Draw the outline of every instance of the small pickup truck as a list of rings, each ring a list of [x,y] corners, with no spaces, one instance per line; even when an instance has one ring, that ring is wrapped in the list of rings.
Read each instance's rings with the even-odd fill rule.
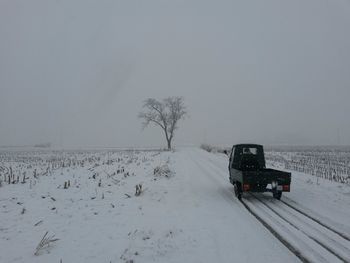
[[[279,200],[282,196],[282,192],[290,192],[291,177],[291,173],[272,169],[266,168],[263,146],[256,144],[239,144],[233,146],[229,159],[229,180],[234,187],[234,191],[237,198],[241,200],[243,192],[272,192],[274,198]]]

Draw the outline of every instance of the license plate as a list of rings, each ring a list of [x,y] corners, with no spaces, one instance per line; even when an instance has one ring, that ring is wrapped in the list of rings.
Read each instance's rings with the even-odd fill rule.
[[[278,185],[277,188],[278,191],[282,191],[283,189],[282,185]]]

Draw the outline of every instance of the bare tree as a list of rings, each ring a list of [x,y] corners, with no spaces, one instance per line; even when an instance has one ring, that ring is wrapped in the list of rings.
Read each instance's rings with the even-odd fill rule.
[[[185,105],[184,104],[184,97],[169,97],[159,101],[153,98],[150,98],[144,101],[143,107],[146,111],[139,113],[139,118],[142,118],[144,120],[143,124],[143,128],[147,127],[151,123],[161,127],[165,134],[168,150],[171,150],[171,144],[174,137],[174,133],[177,128],[178,121],[184,118],[187,114]]]

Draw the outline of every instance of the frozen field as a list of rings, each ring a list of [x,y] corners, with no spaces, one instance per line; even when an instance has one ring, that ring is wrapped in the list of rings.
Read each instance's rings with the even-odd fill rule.
[[[302,259],[317,262],[335,262],[350,259],[349,243],[350,233],[350,186],[298,172],[293,172],[291,191],[282,196],[283,201],[340,233],[342,236],[327,231],[313,221],[308,222],[299,213],[288,211],[281,203],[271,199],[269,194],[256,195],[256,200],[249,196],[243,196],[243,200],[298,251],[304,256],[299,257],[282,243],[234,197],[232,185],[228,182],[227,157],[222,154],[212,154],[196,148],[186,148],[171,152],[147,151],[7,151],[0,152],[0,249],[0,262],[154,262],[298,262]],[[278,213],[291,220],[287,225],[281,218],[275,218]],[[38,245],[47,231],[48,244]],[[325,245],[311,244],[308,239],[314,239]],[[299,228],[299,232],[293,228],[293,224]],[[313,228],[313,233],[304,227]],[[275,161],[274,166],[282,165]]]

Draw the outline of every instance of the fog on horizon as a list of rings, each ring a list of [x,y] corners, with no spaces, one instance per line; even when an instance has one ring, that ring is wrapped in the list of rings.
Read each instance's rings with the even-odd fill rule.
[[[170,96],[184,96],[189,116],[180,123],[173,146],[203,143],[225,145],[242,142],[253,142],[265,144],[300,144],[313,145],[350,144],[350,124],[348,116],[350,109],[350,1],[346,0],[239,1],[186,1],[182,0],[168,1],[153,0],[145,1],[90,1],[0,0],[0,145],[29,145],[48,142],[62,147],[107,146],[134,147],[165,146],[163,134],[159,128],[142,129],[141,121],[137,116],[146,98],[160,99]]]

